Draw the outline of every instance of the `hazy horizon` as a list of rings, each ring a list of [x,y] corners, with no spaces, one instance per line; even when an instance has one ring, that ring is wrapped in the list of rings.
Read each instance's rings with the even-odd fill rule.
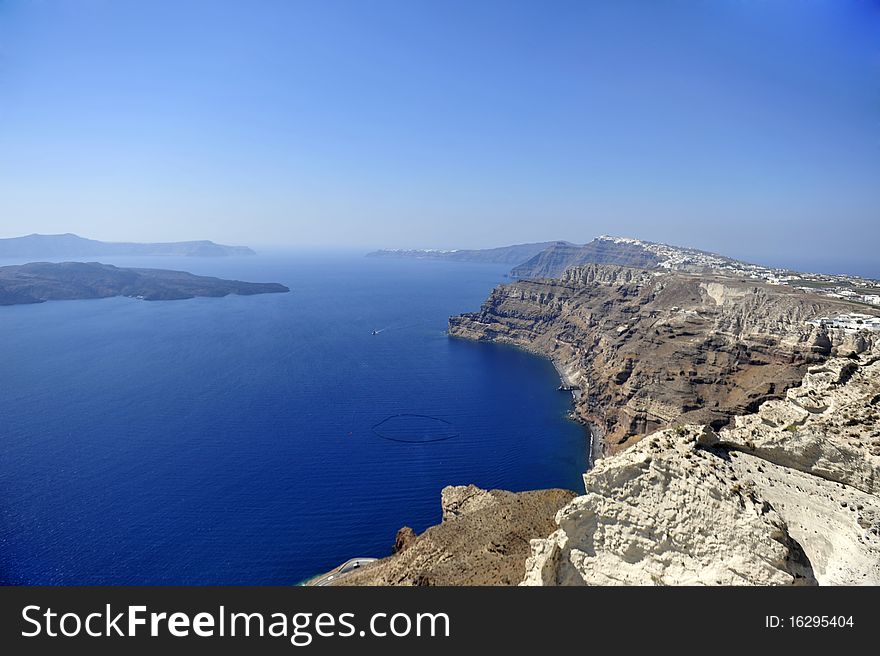
[[[70,232],[98,240],[155,242],[203,239],[258,248],[478,248],[556,240],[584,243],[603,233],[692,247],[750,260],[847,258],[864,266],[875,261],[880,235],[880,76],[880,8],[876,3],[852,1],[671,3],[619,2],[354,3],[110,2],[95,0],[62,3],[0,1],[0,237]]]

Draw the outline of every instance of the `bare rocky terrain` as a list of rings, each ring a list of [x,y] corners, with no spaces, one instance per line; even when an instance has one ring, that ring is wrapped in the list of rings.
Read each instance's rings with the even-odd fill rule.
[[[516,585],[522,580],[523,565],[530,552],[530,541],[547,535],[555,529],[554,517],[559,509],[574,498],[574,492],[555,489],[516,493],[497,490],[487,491],[471,486],[450,486],[442,490],[443,521],[417,536],[405,529],[400,532],[396,547],[397,553],[367,566],[338,580],[335,585]]]
[[[707,426],[686,426],[658,431],[623,453],[599,461],[585,476],[586,494],[575,499],[557,515],[558,529],[546,539],[534,541],[524,583],[537,585],[608,584],[721,584],[880,585],[880,349],[857,358],[836,358],[811,369],[800,386],[789,390],[784,400],[766,402],[756,414],[736,418],[735,425],[717,433]]]
[[[787,287],[727,276],[655,271],[620,266],[591,264],[568,269],[560,279],[521,281],[496,287],[479,311],[449,319],[450,336],[514,344],[553,359],[572,384],[581,387],[575,406],[577,417],[591,425],[606,454],[616,452],[657,429],[677,423],[705,423],[719,429],[735,416],[755,411],[764,401],[784,396],[786,390],[800,382],[808,367],[838,353],[859,352],[867,348],[871,340],[807,322],[811,319],[854,311],[880,314],[876,309]]]

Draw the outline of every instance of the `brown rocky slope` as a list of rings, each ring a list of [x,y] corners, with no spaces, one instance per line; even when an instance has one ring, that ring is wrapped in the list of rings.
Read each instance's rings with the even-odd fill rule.
[[[864,337],[806,323],[816,318],[854,311],[876,314],[878,310],[777,285],[718,275],[655,271],[611,265],[591,264],[567,269],[561,278],[517,282],[496,287],[479,311],[449,319],[450,336],[514,344],[551,358],[572,384],[583,388],[576,393],[575,414],[590,425],[605,454],[616,452],[657,429],[679,423],[698,423],[720,428],[734,416],[754,412],[764,401],[782,397],[787,389],[799,383],[808,367],[839,353],[861,353],[871,344]]]
[[[550,534],[555,528],[554,517],[559,509],[573,499],[575,493],[555,489],[516,493],[497,490],[486,491],[472,486],[448,486],[442,492],[443,522],[414,537],[402,528],[396,549],[399,553],[366,566],[362,569],[339,579],[335,585],[514,585],[522,580],[524,563],[530,552],[530,541]]]

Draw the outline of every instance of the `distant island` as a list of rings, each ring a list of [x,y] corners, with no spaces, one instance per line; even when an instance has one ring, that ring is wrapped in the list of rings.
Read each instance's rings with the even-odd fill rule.
[[[38,262],[21,265],[0,267],[0,305],[32,304],[52,300],[92,299],[124,296],[147,300],[178,300],[199,297],[222,297],[230,294],[245,295],[289,292],[289,287],[276,283],[256,283],[194,275],[186,272],[157,269],[123,268],[94,262],[88,263],[73,262],[57,263]]]
[[[366,257],[387,257],[444,260],[462,262],[509,264],[513,266],[509,276],[515,278],[558,278],[567,267],[588,264],[608,264],[644,268],[671,267],[678,270],[705,271],[731,264],[743,264],[726,257],[697,250],[627,238],[621,238],[602,235],[585,244],[578,244],[562,240],[522,244],[486,249],[385,249],[368,253]]]
[[[170,256],[215,257],[255,255],[253,250],[244,246],[230,246],[218,244],[208,240],[158,243],[106,242],[84,238],[71,233],[50,235],[34,234],[20,237],[0,239],[0,257],[53,258],[101,257],[108,256]]]
[[[568,242],[552,242],[529,243],[486,249],[383,249],[368,253],[367,257],[426,259],[451,261],[517,265],[526,261],[553,246],[559,244],[568,244]]]
[[[679,270],[706,271],[731,264],[744,264],[730,258],[698,250],[632,239],[601,235],[585,245],[561,240],[545,242],[520,244],[488,249],[385,249],[369,253],[367,257],[390,257],[509,264],[514,265],[509,276],[516,278],[558,278],[567,267],[588,264],[607,264],[645,268],[670,267]]]
[[[646,241],[632,238],[602,235],[583,245],[560,241],[518,245],[482,250],[384,250],[368,253],[368,257],[402,257],[422,259],[440,259],[464,262],[513,263],[509,277],[526,280],[554,279],[561,278],[566,270],[590,264],[625,266],[648,270],[700,274],[721,274],[755,280],[774,285],[783,285],[819,295],[880,307],[880,281],[853,275],[797,272],[789,269],[748,263],[725,256],[696,249]]]

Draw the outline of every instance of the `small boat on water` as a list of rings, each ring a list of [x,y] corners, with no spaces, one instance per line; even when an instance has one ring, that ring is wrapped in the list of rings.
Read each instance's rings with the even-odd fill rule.
[[[371,334],[374,335],[375,335],[379,334],[377,330],[373,329],[375,330],[372,330]]]

